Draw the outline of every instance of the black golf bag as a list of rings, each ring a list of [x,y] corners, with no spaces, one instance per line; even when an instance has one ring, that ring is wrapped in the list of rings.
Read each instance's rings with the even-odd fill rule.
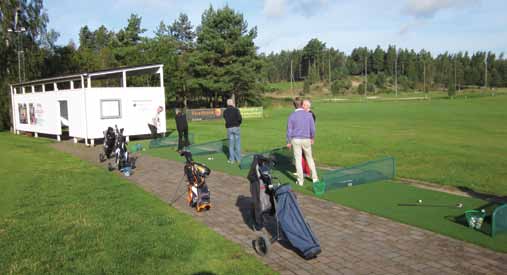
[[[103,153],[99,153],[99,160],[102,162],[112,157],[113,152],[115,148],[116,140],[116,135],[114,130],[112,127],[108,127],[108,129],[102,133],[104,133]]]
[[[127,143],[125,138],[123,135],[124,128],[121,128],[119,131],[116,125],[115,126],[116,133],[115,150],[114,154],[115,158],[115,165],[119,171],[126,167],[130,167],[132,166],[130,161],[128,149],[127,151]]]
[[[203,210],[207,210],[211,209],[210,194],[205,178],[210,175],[211,171],[206,165],[193,161],[191,152],[187,151],[182,151],[181,155],[186,157],[186,162],[184,168],[184,172],[188,180],[187,193],[187,201],[190,207],[195,207],[196,211],[199,212]]]
[[[272,163],[269,159],[261,155],[255,155],[248,176],[250,183],[250,190],[253,202],[253,213],[255,225],[255,228],[259,229],[263,227],[263,221],[264,223],[263,215],[267,214],[271,215],[275,215],[274,200],[274,191],[270,187],[271,183],[270,166]]]
[[[300,208],[293,192],[289,184],[275,184],[272,182],[271,169],[273,162],[261,155],[255,155],[251,167],[248,177],[250,181],[250,188],[253,201],[253,209],[256,225],[262,227],[263,223],[263,216],[274,212],[277,224],[277,235],[270,240],[262,236],[254,242],[254,246],[257,252],[261,255],[267,255],[271,243],[280,239],[279,228],[282,231],[284,236],[293,247],[299,251],[302,257],[309,259],[316,257],[321,251],[319,240],[317,238],[306,221]]]

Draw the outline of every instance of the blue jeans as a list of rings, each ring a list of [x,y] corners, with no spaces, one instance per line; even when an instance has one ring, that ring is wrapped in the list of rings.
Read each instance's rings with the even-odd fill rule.
[[[227,135],[229,142],[229,160],[232,161],[237,161],[239,162],[241,158],[240,139],[240,127],[233,127],[231,128],[227,128]]]

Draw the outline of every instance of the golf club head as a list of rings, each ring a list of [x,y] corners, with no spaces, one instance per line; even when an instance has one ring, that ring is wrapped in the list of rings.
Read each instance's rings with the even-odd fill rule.
[[[192,154],[190,151],[184,150],[180,152],[180,156],[184,156],[186,160],[187,163],[191,163],[193,161]]]

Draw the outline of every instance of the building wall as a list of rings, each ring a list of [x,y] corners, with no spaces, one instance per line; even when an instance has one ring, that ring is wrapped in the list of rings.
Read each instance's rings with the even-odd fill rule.
[[[47,92],[45,93],[34,93],[18,94],[14,95],[13,102],[14,111],[13,109],[14,121],[16,130],[32,132],[52,134],[57,135],[61,135],[61,128],[59,118],[59,104],[57,100],[57,96],[55,92]]]
[[[153,118],[157,115],[157,107],[162,106],[163,110],[158,116],[160,122],[158,130],[159,133],[166,132],[166,120],[164,88],[159,87],[130,87],[126,88],[87,88],[85,93],[80,89],[19,94],[15,94],[13,98],[14,106],[15,129],[22,131],[62,135],[59,100],[66,100],[68,108],[69,136],[73,137],[94,139],[103,137],[103,131],[110,127],[124,128],[124,135],[130,136],[151,134],[147,123],[152,123]],[[116,118],[106,117],[111,114],[111,110],[101,110],[112,104],[117,99],[120,103],[120,116]],[[19,104],[21,104],[21,113],[20,111]]]
[[[148,125],[157,114],[157,107],[162,106],[163,110],[158,116],[160,123],[158,130],[159,133],[166,132],[166,123],[165,100],[164,89],[160,87],[130,87],[126,88],[90,88],[86,89],[86,100],[88,123],[88,138],[103,138],[103,131],[110,127],[118,126],[118,128],[124,128],[124,135],[129,136],[151,134]],[[112,115],[115,110],[104,110],[113,105],[114,100],[120,100],[120,117],[116,118],[104,118],[103,115]]]

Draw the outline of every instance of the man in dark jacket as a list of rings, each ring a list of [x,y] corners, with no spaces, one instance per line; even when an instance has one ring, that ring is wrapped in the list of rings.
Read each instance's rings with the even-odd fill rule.
[[[240,126],[242,122],[242,118],[239,109],[235,107],[234,103],[232,99],[227,99],[227,107],[224,112],[223,116],[225,120],[225,126],[227,130],[227,135],[229,142],[229,163],[240,162],[241,158],[240,139]]]
[[[178,133],[178,151],[182,150],[184,146],[186,146],[185,147],[190,145],[188,138],[188,125],[186,115],[180,109],[176,109],[176,114],[175,118],[176,122],[176,126]],[[183,141],[183,137],[184,139],[184,144]]]

